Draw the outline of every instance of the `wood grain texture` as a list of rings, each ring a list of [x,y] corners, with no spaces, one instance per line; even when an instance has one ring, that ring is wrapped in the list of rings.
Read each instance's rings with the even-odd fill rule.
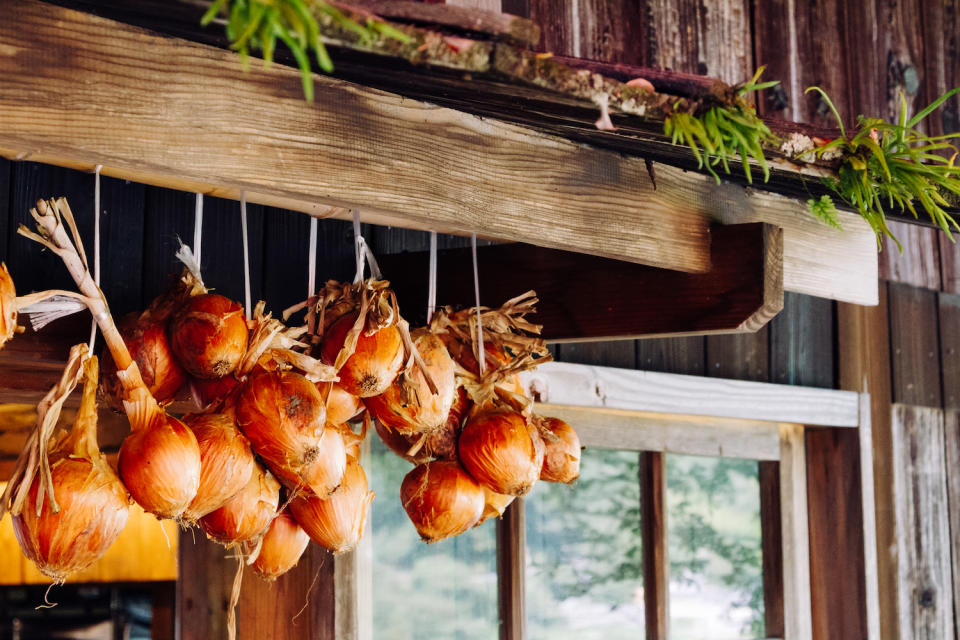
[[[804,639],[812,637],[810,564],[810,547],[808,521],[808,507],[804,434],[804,426],[796,424],[783,424],[780,428],[780,461],[781,513],[783,556],[784,639]]]
[[[420,2],[409,0],[350,0],[349,5],[364,7],[381,17],[404,22],[423,23],[455,30],[508,39],[524,45],[536,46],[540,38],[540,27],[532,21],[501,12],[500,0],[462,0],[442,2]]]
[[[891,282],[889,296],[889,307],[893,381],[893,402],[935,407],[942,406],[941,383],[939,373],[940,349],[938,344],[937,309],[937,296],[934,292]]]
[[[894,484],[898,549],[898,611],[901,633],[910,638],[948,638],[953,626],[949,520],[946,471],[944,455],[944,416],[941,409],[895,404],[893,410]]]
[[[641,546],[643,558],[643,580],[645,623],[645,638],[652,640],[666,640],[669,636],[669,547],[667,539],[668,527],[666,505],[666,461],[663,453],[647,451],[640,454],[640,494],[642,514],[641,523]]]
[[[810,547],[810,573],[813,639],[843,638],[867,638],[867,600],[864,564],[864,524],[861,486],[859,429],[810,428],[805,431],[805,440]]]
[[[473,232],[689,270],[706,268],[706,228],[702,215],[679,200],[667,208],[669,216],[655,214],[664,193],[655,193],[639,207],[637,195],[649,181],[643,161],[535,134],[516,126],[496,123],[317,76],[319,102],[312,106],[303,102],[297,72],[277,66],[243,72],[230,52],[149,35],[121,24],[27,0],[5,0],[5,11],[17,11],[18,23],[0,31],[6,55],[0,59],[1,112],[5,125],[0,147],[49,160],[103,162],[105,173],[157,184],[171,178],[194,180],[225,189],[232,195],[245,188],[250,202],[262,202],[261,194],[302,199],[308,212],[319,203],[357,207],[409,225],[463,233]],[[119,93],[135,91],[142,99],[120,119],[100,106],[126,104]],[[64,96],[64,103],[46,105],[41,114],[29,96],[39,88]],[[69,74],[55,73],[46,61],[70,47]],[[67,80],[83,74],[114,79],[108,84],[80,85]],[[492,185],[510,184],[509,196]],[[30,32],[31,47],[22,47],[25,32]],[[176,148],[163,142],[178,139]]]
[[[769,327],[765,327],[755,333],[720,336],[707,336],[705,340],[706,356],[706,375],[711,377],[726,378],[764,382],[769,381]]]
[[[940,363],[940,371],[943,393],[943,405],[945,409],[960,409],[960,295],[942,293],[937,296],[939,331]]]
[[[868,393],[860,393],[860,423],[858,427],[858,434],[861,504],[861,528],[863,540],[862,558],[865,597],[866,640],[880,640],[881,636],[881,623],[879,569],[876,562],[879,550],[877,543],[877,511],[873,449],[872,399]]]
[[[718,379],[553,362],[541,365],[534,371],[521,374],[525,385],[539,402],[608,410],[641,411],[806,424],[841,427],[855,427],[859,421],[859,403],[857,393],[735,380]]]
[[[711,228],[711,270],[703,274],[685,274],[562,251],[514,244],[483,247],[478,250],[478,263],[481,276],[481,304],[494,307],[529,290],[535,290],[540,298],[535,321],[543,326],[542,336],[550,342],[626,339],[648,335],[664,335],[754,332],[766,324],[783,307],[782,232],[761,223]],[[472,280],[472,261],[470,249],[456,249],[437,252],[437,304],[463,308],[475,304],[473,289],[464,285]],[[407,317],[414,325],[425,323],[426,292],[421,279],[407,278],[392,281],[394,290],[407,308]],[[419,252],[382,256],[379,261],[385,273],[428,273],[429,252]]]
[[[897,541],[895,524],[893,478],[893,450],[891,418],[891,358],[889,317],[887,299],[887,286],[885,282],[880,289],[881,296],[880,305],[871,308],[840,303],[837,310],[837,337],[838,341],[837,368],[840,388],[868,393],[871,431],[872,474],[876,524],[876,554],[865,563],[866,567],[877,566],[879,633],[882,638],[899,637],[899,621],[897,615]]]
[[[825,388],[834,388],[834,303],[828,300],[789,293],[784,298],[784,311],[770,323],[770,358],[771,382]]]
[[[779,461],[758,461],[758,478],[760,490],[760,505],[764,622],[764,635],[768,638],[782,638],[784,634],[783,569],[783,559]]]
[[[637,368],[641,370],[704,376],[706,339],[702,337],[682,337],[680,338],[646,339],[636,341],[636,356]]]
[[[945,410],[944,421],[945,466],[947,476],[947,490],[950,530],[950,544],[952,565],[954,629],[958,630],[960,623],[960,412],[953,409]]]
[[[175,640],[175,602],[176,590],[175,583],[166,582],[154,585],[151,601],[151,619],[150,640]]]
[[[499,636],[500,640],[524,640],[526,636],[525,585],[525,524],[523,498],[517,498],[508,507],[501,518],[496,521],[498,588],[498,606],[500,614]]]

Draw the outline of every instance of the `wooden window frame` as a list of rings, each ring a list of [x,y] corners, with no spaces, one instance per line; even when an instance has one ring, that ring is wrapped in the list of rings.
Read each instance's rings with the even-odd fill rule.
[[[645,515],[643,527],[644,573],[648,640],[666,640],[669,626],[668,558],[666,549],[664,453],[755,459],[760,462],[761,504],[765,615],[769,637],[797,640],[812,639],[805,427],[857,428],[861,459],[861,494],[864,536],[864,571],[868,640],[879,640],[879,622],[871,427],[868,394],[854,392],[563,363],[547,363],[523,379],[542,414],[559,417],[576,426],[584,446],[641,451],[641,498]],[[501,640],[523,640],[526,636],[524,582],[525,526],[522,500],[516,500],[496,526]],[[356,552],[335,558],[337,637],[355,640],[369,640],[373,635],[370,611],[371,551],[369,535]]]

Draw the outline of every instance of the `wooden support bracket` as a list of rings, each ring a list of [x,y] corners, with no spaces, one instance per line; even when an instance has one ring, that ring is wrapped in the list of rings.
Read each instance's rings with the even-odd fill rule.
[[[543,336],[550,342],[621,339],[671,335],[750,332],[759,330],[783,308],[783,237],[781,229],[761,222],[727,226],[714,226],[711,230],[711,269],[705,274],[688,274],[564,251],[516,244],[490,246],[478,248],[481,303],[492,307],[534,288],[540,297],[538,312],[531,320],[543,325]],[[402,303],[404,314],[415,324],[425,322],[426,288],[423,283],[428,271],[428,252],[381,255],[380,264]],[[471,250],[453,249],[438,252],[437,303],[461,308],[474,305]]]

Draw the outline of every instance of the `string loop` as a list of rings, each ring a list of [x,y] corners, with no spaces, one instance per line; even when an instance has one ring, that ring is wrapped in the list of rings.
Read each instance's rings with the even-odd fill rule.
[[[355,284],[362,282],[365,278],[365,266],[369,265],[371,278],[378,280],[381,279],[382,275],[375,257],[372,251],[362,235],[359,210],[353,209],[353,228],[355,240],[355,251],[356,273],[354,281]]]
[[[308,287],[307,298],[313,296],[316,291],[316,275],[318,220],[314,217],[310,217],[309,245],[308,264]]]
[[[435,231],[430,232],[428,290],[427,315],[427,324],[429,325],[436,308],[437,284],[437,235]]]
[[[479,283],[477,248],[477,241],[476,232],[471,235],[471,244],[475,295],[477,330],[477,344],[478,352],[476,356],[478,363],[480,379],[484,377],[486,368],[485,363],[485,352],[480,302]]]
[[[241,227],[243,250],[244,274],[245,312],[248,321],[251,317],[251,295],[250,276],[249,255],[248,236],[247,211],[245,189],[241,193]]]
[[[199,268],[201,264],[201,247],[202,231],[203,209],[203,193],[196,193],[195,208],[194,234],[192,250],[199,272]]]
[[[99,289],[101,280],[100,257],[100,238],[101,186],[100,175],[101,177],[102,164],[97,164],[95,168],[94,201],[94,253],[93,257],[94,267],[94,280]],[[88,352],[93,353],[98,326],[95,317],[92,321],[90,337],[88,343]]]

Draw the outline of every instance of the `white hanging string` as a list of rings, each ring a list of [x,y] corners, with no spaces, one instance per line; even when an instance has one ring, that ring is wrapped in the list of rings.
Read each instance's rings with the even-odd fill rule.
[[[485,374],[485,351],[481,316],[479,286],[478,264],[477,253],[477,240],[476,235],[474,232],[471,236],[471,242],[475,296],[477,324],[477,342],[478,348],[477,359],[479,367],[479,374],[482,379]]]
[[[308,289],[307,298],[313,296],[316,291],[316,278],[317,244],[318,222],[317,218],[311,217],[310,222],[309,243],[308,266]]]
[[[202,231],[203,209],[203,193],[197,193],[195,204],[195,217],[194,234],[192,250],[193,256],[198,267],[198,274],[201,261],[201,247]]]
[[[435,231],[431,231],[430,235],[428,289],[427,316],[427,324],[429,325],[436,308],[437,283],[437,235]]]
[[[250,279],[249,256],[248,238],[247,215],[246,200],[245,191],[241,191],[241,226],[243,249],[244,273],[245,311],[247,320],[251,318],[251,294]]]
[[[102,164],[97,164],[95,168],[94,203],[94,252],[93,256],[94,268],[94,280],[98,287],[101,281],[100,258],[100,222],[101,200],[101,183],[100,176],[102,168]],[[89,353],[93,353],[97,329],[97,325],[96,318],[93,318],[88,346]]]
[[[379,280],[382,276],[376,259],[364,238],[361,231],[360,217],[359,210],[353,209],[353,228],[355,239],[355,250],[356,272],[354,283],[359,283],[364,280],[365,264],[369,264],[371,277]]]

